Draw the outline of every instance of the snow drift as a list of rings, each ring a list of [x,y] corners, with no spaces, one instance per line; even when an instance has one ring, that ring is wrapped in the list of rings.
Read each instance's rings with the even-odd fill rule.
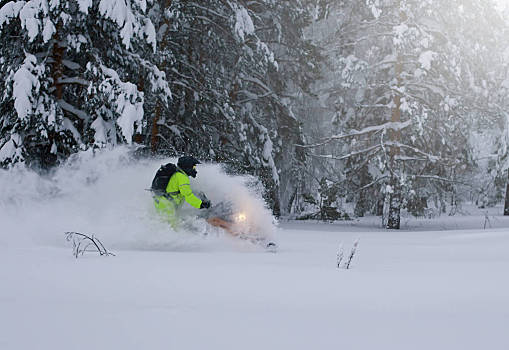
[[[187,220],[192,226],[175,232],[165,223],[161,221],[154,208],[150,191],[144,190],[149,188],[153,177],[160,165],[176,159],[139,160],[132,156],[132,148],[120,147],[111,150],[89,151],[76,154],[50,175],[40,176],[20,165],[8,171],[0,170],[0,220],[2,224],[0,236],[0,245],[40,244],[54,246],[65,245],[64,231],[75,231],[96,235],[110,249],[190,250],[239,248],[246,245],[209,226],[203,219]],[[213,204],[228,200],[232,202],[235,209],[246,213],[257,223],[263,234],[272,235],[273,227],[273,218],[260,195],[261,191],[250,177],[227,176],[218,164],[203,164],[198,166],[198,177],[190,180],[194,192],[204,192]],[[185,204],[185,214],[192,217],[199,211]]]

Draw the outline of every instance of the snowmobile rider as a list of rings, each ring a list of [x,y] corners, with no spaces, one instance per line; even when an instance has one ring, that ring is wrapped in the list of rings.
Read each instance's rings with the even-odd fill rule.
[[[174,174],[170,178],[166,187],[166,193],[162,195],[158,195],[154,196],[155,206],[158,212],[166,217],[173,229],[177,229],[177,223],[178,221],[177,212],[185,200],[188,203],[192,206],[199,209],[209,208],[211,204],[209,200],[201,200],[193,194],[190,184],[189,176],[195,178],[197,174],[196,165],[202,163],[192,156],[183,156],[178,159],[176,170]]]

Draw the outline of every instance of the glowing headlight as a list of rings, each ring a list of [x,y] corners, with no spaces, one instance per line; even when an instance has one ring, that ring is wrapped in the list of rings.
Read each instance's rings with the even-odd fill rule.
[[[246,215],[243,213],[239,213],[241,214],[236,215],[235,220],[237,222],[242,222],[246,221]]]

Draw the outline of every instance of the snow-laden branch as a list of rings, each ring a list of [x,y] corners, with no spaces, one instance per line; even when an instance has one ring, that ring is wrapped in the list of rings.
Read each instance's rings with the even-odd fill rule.
[[[265,90],[267,92],[272,92],[272,90],[264,83],[259,79],[254,77],[249,77],[244,76],[240,78],[242,79],[241,80],[250,82],[255,84],[259,86]]]
[[[58,79],[56,83],[59,84],[75,84],[85,86],[89,87],[88,86],[90,85],[90,81],[87,80],[79,77],[63,77],[65,78]]]
[[[373,126],[367,127],[359,131],[355,130],[351,133],[332,136],[319,143],[310,145],[302,145],[296,144],[295,146],[303,148],[314,148],[322,146],[334,141],[352,137],[359,136],[374,132],[391,130],[398,131],[406,128],[411,125],[411,120],[408,120],[404,122],[389,122],[384,124]]]
[[[274,92],[270,91],[264,94],[260,95],[258,95],[247,90],[241,90],[237,92],[238,94],[242,93],[248,97],[247,99],[241,100],[236,103],[238,105],[244,104],[249,102],[268,97],[275,94]]]
[[[100,0],[98,7],[101,16],[116,23],[121,33],[119,33],[123,43],[128,50],[131,46],[131,42],[135,36],[151,45],[155,53],[156,48],[156,38],[155,27],[149,17],[144,15],[147,9],[147,5],[145,1],[141,1],[136,4],[134,2],[122,0]],[[28,37],[30,43],[41,33],[44,43],[48,42],[56,31],[56,28],[50,15],[57,8],[67,6],[68,1],[54,0],[50,1],[44,0],[30,0],[26,1],[11,1],[7,3],[0,8],[0,27],[17,17],[19,18],[22,29],[26,30]],[[80,12],[88,15],[89,11],[94,5],[94,1],[90,0],[80,0],[78,3]]]
[[[423,158],[404,156],[399,155],[395,157],[395,160],[402,161],[425,161],[436,162],[443,159],[437,156],[430,154],[424,152],[415,147],[396,142],[387,141],[367,148],[359,151],[352,152],[346,155],[340,156],[314,154],[310,154],[310,155],[318,158],[336,160],[344,160],[356,156],[368,153],[374,150],[385,149],[385,147],[396,147],[410,150],[414,152],[423,156]]]
[[[13,87],[14,107],[18,115],[21,120],[26,120],[33,109],[33,102],[35,99],[32,93],[34,91],[38,92],[41,84],[39,80],[38,73],[42,69],[38,66],[36,57],[30,54],[26,53],[26,57],[23,64],[19,68],[13,76]]]
[[[390,37],[394,36],[394,33],[380,33],[372,35],[368,35],[363,37],[361,37],[354,41],[344,43],[344,44],[337,45],[330,51],[335,50],[340,51],[347,47],[352,46],[356,46],[362,43],[362,42],[370,40],[370,39],[382,37],[383,38]]]
[[[432,175],[408,175],[406,176],[410,178],[423,179],[434,180],[436,181],[454,183],[459,184],[470,187],[473,187],[472,184],[462,182],[455,180],[450,179],[438,176]]]
[[[368,153],[374,150],[379,150],[382,146],[381,144],[377,144],[377,145],[361,150],[347,154],[348,155],[341,156],[339,157],[331,155],[311,154],[310,155],[314,157],[326,159],[337,160],[343,160],[359,155]]]
[[[388,108],[386,109],[393,108],[390,105],[386,104],[375,104],[369,105],[361,104],[357,106],[363,108]]]
[[[388,141],[383,144],[390,147],[393,147],[409,149],[418,154],[425,156],[428,160],[432,162],[436,162],[440,160],[442,158],[424,152],[415,147],[404,144],[397,142],[392,141]],[[400,160],[405,160],[404,158],[400,157]]]
[[[63,58],[62,63],[63,65],[72,70],[77,70],[81,68],[81,65],[73,61],[64,59]]]
[[[428,161],[428,159],[426,158],[411,157],[407,156],[396,155],[394,158],[394,160],[399,161]]]
[[[379,177],[370,183],[367,184],[359,188],[356,192],[360,192],[377,184],[384,180],[388,179],[389,177],[389,175],[384,175]]]
[[[168,98],[172,99],[172,93],[167,80],[166,73],[163,71],[156,65],[137,54],[132,53],[128,53],[131,58],[135,60],[138,64],[142,66],[146,69],[148,73],[148,77],[150,81],[151,91],[154,92],[160,91],[165,93],[159,94],[165,102],[168,102]]]
[[[186,5],[193,7],[198,8],[206,12],[208,12],[216,16],[228,21],[230,18],[221,14],[220,13],[213,10],[212,9],[201,6],[198,3],[194,2],[190,2]]]
[[[62,109],[72,114],[85,121],[89,121],[90,117],[87,113],[73,106],[65,101],[61,99],[56,101]]]

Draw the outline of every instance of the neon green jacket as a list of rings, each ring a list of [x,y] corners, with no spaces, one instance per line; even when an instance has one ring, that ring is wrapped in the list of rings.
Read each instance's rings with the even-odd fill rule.
[[[177,206],[181,205],[184,200],[192,206],[199,209],[201,205],[202,201],[194,195],[190,186],[190,183],[188,175],[178,170],[175,174],[173,174],[166,188],[166,192],[171,196]]]

